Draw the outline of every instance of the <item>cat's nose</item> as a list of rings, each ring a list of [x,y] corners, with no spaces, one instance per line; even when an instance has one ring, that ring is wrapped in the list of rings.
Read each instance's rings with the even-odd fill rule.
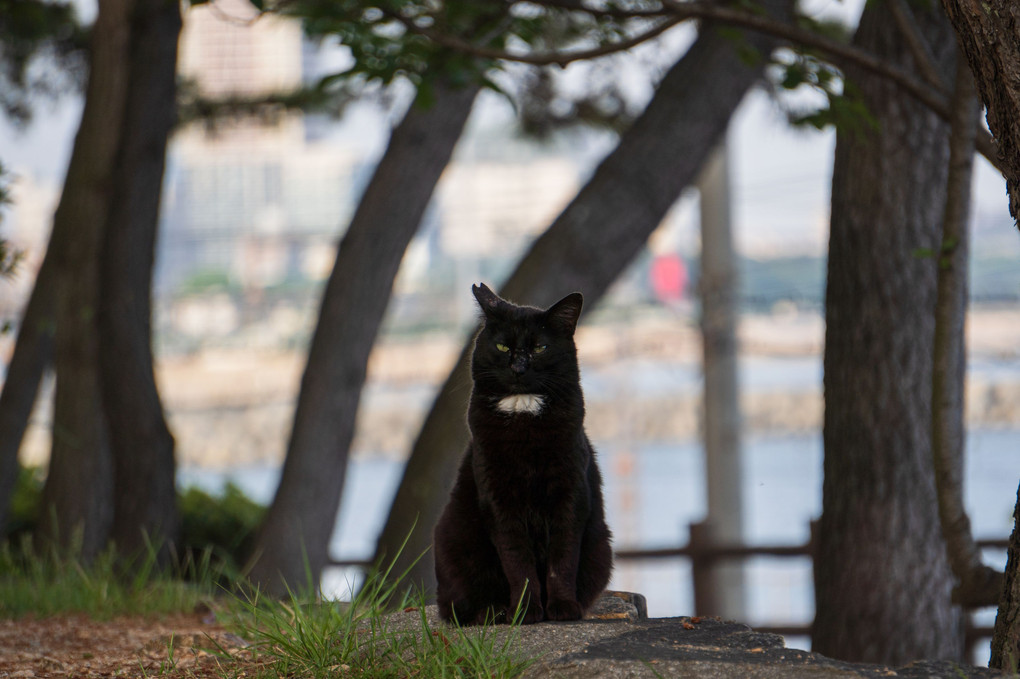
[[[526,356],[519,355],[515,355],[511,361],[510,367],[512,372],[516,375],[522,375],[528,370],[528,361]]]

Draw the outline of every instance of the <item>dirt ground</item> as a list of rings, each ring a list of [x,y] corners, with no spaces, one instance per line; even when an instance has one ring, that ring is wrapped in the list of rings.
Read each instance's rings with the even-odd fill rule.
[[[60,616],[38,620],[29,618],[0,620],[0,678],[38,678],[173,677],[205,679],[245,675],[245,664],[251,670],[256,668],[244,640],[228,632],[208,614],[197,613],[156,619],[120,618],[107,621],[95,621],[83,616]]]

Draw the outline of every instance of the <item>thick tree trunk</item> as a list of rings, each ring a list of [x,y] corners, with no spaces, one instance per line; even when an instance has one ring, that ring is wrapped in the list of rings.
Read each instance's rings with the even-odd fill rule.
[[[1007,183],[1010,213],[1020,225],[1020,127],[1015,122],[1020,119],[1020,5],[1014,0],[943,0],[943,5],[954,27],[975,79],[978,92],[985,107],[988,126],[995,139],[1001,168]],[[991,667],[1016,671],[1020,662],[1020,490],[1018,490],[1015,523],[992,645]]]
[[[1020,220],[1020,125],[1016,125],[1020,117],[1020,4],[1013,0],[942,0],[974,75],[978,91],[986,109],[988,127],[995,139],[1001,166],[1007,182],[1010,212],[1014,219]]]
[[[52,254],[48,251],[39,270],[34,286],[21,318],[14,350],[0,394],[0,488],[0,540],[3,540],[11,498],[18,475],[18,455],[45,371],[52,362],[55,324],[56,274]]]
[[[475,86],[460,88],[436,85],[431,106],[413,105],[395,130],[339,248],[333,271],[327,284],[300,391],[291,438],[279,487],[257,539],[251,578],[272,594],[286,594],[286,586],[303,587],[309,574],[315,586],[328,559],[328,544],[337,514],[368,357],[391,294],[392,285],[407,246],[416,231],[436,185],[461,134],[479,88]]]
[[[542,236],[538,238],[501,291],[503,298],[546,307],[570,291],[582,290],[589,310],[630,262],[685,187],[693,182],[713,146],[721,140],[733,111],[762,73],[762,63],[751,65],[741,58],[732,40],[707,27],[688,53],[666,74],[646,110],[622,137],[617,148],[601,163],[591,179]],[[416,441],[377,547],[376,561],[393,559],[404,540],[410,536],[393,572],[409,571],[409,583],[434,588],[434,563],[430,552],[432,529],[445,504],[458,462],[468,441],[464,419],[470,389],[468,344],[437,398]],[[766,54],[778,43],[771,37],[749,34],[746,40]],[[792,3],[778,0],[768,4],[777,14],[788,12]]]
[[[131,68],[121,142],[115,170],[111,207],[104,234],[101,264],[101,290],[98,319],[100,334],[99,356],[103,393],[113,459],[115,490],[113,538],[122,555],[141,554],[150,538],[164,556],[177,537],[178,523],[174,477],[174,441],[166,425],[154,378],[151,345],[151,281],[167,140],[176,115],[175,88],[177,45],[181,24],[180,5],[174,0],[137,0],[132,16],[129,64]]]
[[[48,474],[44,488],[40,535],[65,546],[80,543],[82,559],[89,560],[106,544],[113,516],[113,478],[106,426],[102,412],[97,353],[98,266],[103,227],[106,223],[114,160],[123,119],[129,67],[128,51],[130,2],[126,0],[101,0],[92,38],[90,72],[81,124],[76,139],[61,200],[56,212],[50,246],[58,274],[56,310],[55,361],[57,375],[53,422],[53,443]]]
[[[1012,673],[1020,672],[1020,487],[1018,487],[1016,508],[1014,514],[1015,526],[1009,543],[1005,580],[994,630],[989,667],[1005,670]]]
[[[931,458],[931,386],[937,258],[920,251],[939,252],[948,152],[946,124],[893,86],[850,67],[846,76],[857,85],[879,129],[838,132],[834,165],[826,314],[823,506],[814,561],[816,602],[813,650],[845,660],[902,665],[919,658],[960,659],[962,652],[961,616],[950,600],[953,583],[940,531]],[[912,60],[883,2],[866,7],[854,43],[909,68]],[[914,18],[934,53],[935,65],[945,82],[953,72],[955,45],[951,28],[941,11],[917,11]]]

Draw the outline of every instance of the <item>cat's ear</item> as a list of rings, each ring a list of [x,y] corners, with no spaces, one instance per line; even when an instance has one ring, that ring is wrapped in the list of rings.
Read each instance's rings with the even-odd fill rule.
[[[489,316],[498,311],[505,302],[483,283],[472,286],[472,291],[482,310],[485,315]]]
[[[550,324],[554,327],[571,335],[574,333],[581,311],[583,303],[583,296],[578,291],[567,296],[555,304],[546,311],[546,315]]]

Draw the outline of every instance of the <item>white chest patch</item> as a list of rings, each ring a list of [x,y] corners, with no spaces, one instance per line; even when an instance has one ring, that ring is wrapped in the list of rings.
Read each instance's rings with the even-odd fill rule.
[[[527,414],[536,415],[540,413],[544,405],[544,396],[533,394],[516,394],[502,398],[497,402],[496,406],[499,411],[508,414]]]

